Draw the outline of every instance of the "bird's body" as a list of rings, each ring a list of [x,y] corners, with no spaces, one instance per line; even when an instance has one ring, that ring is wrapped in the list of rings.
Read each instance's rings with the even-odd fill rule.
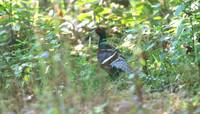
[[[106,33],[104,29],[102,28],[98,28],[97,27],[96,32],[99,36],[98,50],[97,55],[98,62],[100,63],[101,67],[109,73],[109,75],[115,79],[115,77],[119,75],[120,72],[124,72],[131,75],[128,75],[133,78],[134,78],[136,87],[135,85],[136,94],[139,98],[139,101],[142,102],[143,102],[142,93],[142,86],[140,81],[138,81],[138,74],[140,71],[139,69],[138,71],[133,73],[132,69],[131,68],[127,63],[124,58],[119,51],[119,50],[108,44],[107,45],[106,38]]]
[[[125,72],[129,74],[133,73],[132,72],[132,70],[126,62],[124,58],[119,51],[119,50],[108,44],[107,45],[106,38],[106,33],[104,29],[102,28],[98,28],[97,27],[96,32],[99,36],[98,48],[97,57],[98,61],[103,69],[107,71],[111,76],[119,75],[120,72]]]

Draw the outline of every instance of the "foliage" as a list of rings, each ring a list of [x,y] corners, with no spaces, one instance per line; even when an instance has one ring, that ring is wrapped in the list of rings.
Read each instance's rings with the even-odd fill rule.
[[[200,88],[199,84],[200,80],[199,73],[200,75],[200,11],[200,0],[194,0],[118,0],[65,0],[61,1],[53,0],[0,0],[0,53],[0,92],[0,113],[50,113],[54,114],[65,113],[73,114],[80,113],[107,113],[111,114],[132,113],[195,113],[199,113],[200,107],[199,94]],[[124,74],[115,80],[111,80],[107,73],[101,69],[97,63],[96,55],[97,47],[96,43],[98,39],[93,38],[91,31],[97,26],[104,26],[107,30],[109,43],[114,45],[121,50],[130,65],[135,69],[143,68],[139,76],[144,89],[142,106],[139,105],[139,101],[134,99],[138,97],[134,84],[138,82],[132,81],[132,77]]]

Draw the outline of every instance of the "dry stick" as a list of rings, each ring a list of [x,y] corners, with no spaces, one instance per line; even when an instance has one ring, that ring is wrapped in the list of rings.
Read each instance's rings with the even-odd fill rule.
[[[141,105],[143,103],[143,99],[142,88],[142,84],[137,75],[135,79],[136,81],[135,80],[136,84],[136,95],[137,95],[139,99],[138,98],[139,102],[141,102]]]

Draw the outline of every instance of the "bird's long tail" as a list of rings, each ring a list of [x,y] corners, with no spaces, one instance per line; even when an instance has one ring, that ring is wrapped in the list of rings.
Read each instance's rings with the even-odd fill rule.
[[[120,69],[125,72],[129,74],[132,74],[133,72],[131,68],[130,67],[122,57],[117,58],[115,61],[114,60],[111,64],[111,66],[115,68]]]

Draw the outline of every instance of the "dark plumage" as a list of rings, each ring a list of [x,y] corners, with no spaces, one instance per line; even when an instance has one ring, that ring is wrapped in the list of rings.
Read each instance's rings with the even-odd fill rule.
[[[101,65],[102,68],[106,70],[109,74],[113,76],[118,75],[119,75],[120,72],[125,72],[129,74],[133,73],[132,72],[132,70],[126,62],[124,58],[119,51],[119,50],[108,44],[107,45],[106,38],[106,32],[104,28],[98,28],[95,30],[99,37],[98,48],[97,57],[98,61]]]

